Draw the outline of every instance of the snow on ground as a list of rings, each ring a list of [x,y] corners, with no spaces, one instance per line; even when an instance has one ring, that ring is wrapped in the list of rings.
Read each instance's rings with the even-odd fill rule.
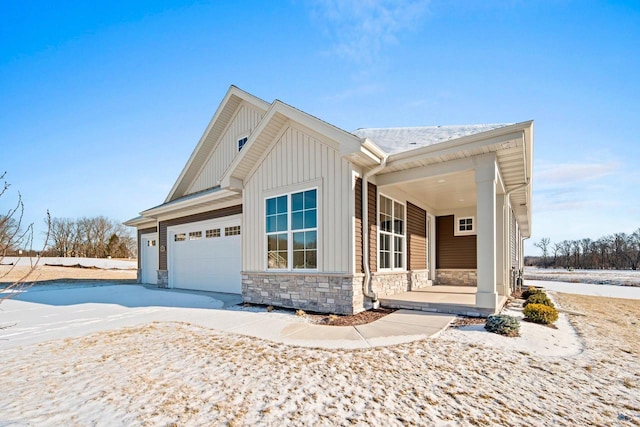
[[[524,276],[525,280],[537,280],[556,281],[580,283],[631,286],[640,286],[640,270],[582,270],[578,269],[574,270],[560,269],[545,269],[533,267],[526,267],[524,271]]]
[[[610,297],[615,298],[640,299],[640,287],[609,285],[604,285],[585,283],[573,283],[557,281],[529,280],[525,280],[525,286],[535,286],[542,287],[548,290],[565,293],[584,295]]]
[[[38,262],[39,266],[52,265],[72,266],[78,264],[84,267],[94,267],[104,269],[119,269],[126,270],[137,269],[137,259],[128,260],[120,259],[69,257],[42,257]],[[30,266],[36,262],[36,258],[24,257],[4,257],[1,261],[2,265],[14,264],[18,266]]]
[[[559,322],[558,330],[523,323],[523,336],[540,339],[540,348],[522,347],[517,340],[486,333],[477,336],[447,331],[438,337],[395,346],[358,350],[327,350],[296,347],[213,330],[219,321],[238,322],[237,316],[264,316],[272,314],[206,308],[220,305],[219,301],[198,295],[150,290],[136,285],[122,285],[29,292],[0,306],[1,324],[12,318],[33,323],[25,335],[40,333],[43,327],[53,329],[51,337],[77,336],[57,327],[78,326],[77,332],[91,333],[91,325],[111,323],[92,335],[71,339],[38,340],[33,345],[24,339],[20,347],[13,345],[14,337],[0,343],[0,383],[0,425],[311,425],[361,424],[390,426],[399,425],[640,425],[640,331],[640,310],[635,301],[557,294],[559,305],[598,315],[570,316],[585,351],[575,351],[572,334],[563,335],[566,324]],[[548,338],[554,336],[568,348],[550,346]],[[173,310],[183,310],[182,322],[169,322],[178,318]],[[214,316],[210,325],[198,323]],[[87,325],[73,325],[76,320]]]

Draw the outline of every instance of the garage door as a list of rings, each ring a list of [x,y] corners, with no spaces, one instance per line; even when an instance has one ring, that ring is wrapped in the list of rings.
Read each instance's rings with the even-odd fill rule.
[[[168,256],[169,266],[169,287],[177,288],[232,293],[241,293],[241,231],[240,227],[241,221],[240,216],[235,216],[231,219],[203,221],[184,225],[169,227],[167,234],[169,250]]]
[[[141,234],[140,243],[141,283],[150,284],[157,284],[157,274],[159,257],[158,256],[158,237],[157,233]]]

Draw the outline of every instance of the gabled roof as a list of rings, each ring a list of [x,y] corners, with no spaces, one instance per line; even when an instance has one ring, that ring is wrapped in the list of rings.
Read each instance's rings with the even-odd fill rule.
[[[250,94],[232,85],[227,92],[186,164],[164,202],[169,202],[184,195],[192,181],[194,180],[204,164],[207,160],[209,155],[216,147],[227,126],[233,118],[235,112],[243,101],[247,102],[265,113],[271,104]]]
[[[275,137],[287,121],[296,122],[335,143],[335,147],[344,155],[361,150],[361,139],[352,134],[287,104],[279,100],[275,100],[248,140],[240,154],[236,157],[222,177],[220,183],[221,187],[234,187],[234,181],[243,180],[248,176],[260,160],[268,151],[268,147],[275,141]]]
[[[357,129],[351,133],[362,138],[368,138],[382,149],[389,154],[393,154],[415,149],[440,143],[459,138],[484,132],[511,125],[511,123],[505,124],[488,124],[466,125],[438,126],[416,127],[380,128],[365,128]]]

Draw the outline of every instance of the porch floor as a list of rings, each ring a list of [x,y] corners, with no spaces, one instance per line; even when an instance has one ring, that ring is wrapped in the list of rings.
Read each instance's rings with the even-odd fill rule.
[[[392,308],[418,310],[432,312],[446,313],[477,317],[485,317],[495,313],[491,309],[476,307],[475,302],[476,286],[453,286],[435,285],[419,289],[379,298],[382,307]],[[499,309],[503,306],[506,301],[506,296],[499,296]]]

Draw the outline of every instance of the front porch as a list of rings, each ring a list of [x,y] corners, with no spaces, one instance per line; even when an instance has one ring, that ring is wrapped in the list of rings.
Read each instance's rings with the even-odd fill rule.
[[[498,311],[507,302],[507,297],[503,295],[498,295],[498,305],[496,309],[492,308],[483,308],[476,305],[476,298],[477,288],[474,286],[457,286],[436,285],[426,287],[421,289],[380,297],[381,306],[389,308],[418,310],[428,312],[455,314],[474,317],[486,317]]]

